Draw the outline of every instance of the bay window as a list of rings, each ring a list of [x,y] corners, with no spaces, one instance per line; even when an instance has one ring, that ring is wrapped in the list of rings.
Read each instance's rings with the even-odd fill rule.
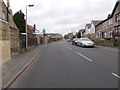
[[[120,13],[119,13],[117,15],[116,13],[115,19],[116,17],[116,22],[120,21]]]
[[[111,17],[108,21],[108,25],[114,24],[113,23],[113,19]]]
[[[116,36],[120,36],[120,25],[118,26],[116,26],[115,29],[115,34]]]
[[[108,38],[112,38],[112,32],[114,31],[110,30],[108,32]]]
[[[2,13],[0,13],[0,19],[7,21],[7,14],[6,13],[2,11]]]

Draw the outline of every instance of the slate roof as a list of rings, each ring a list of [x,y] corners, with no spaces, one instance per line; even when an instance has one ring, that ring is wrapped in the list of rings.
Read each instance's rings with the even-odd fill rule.
[[[92,20],[92,22],[94,25],[95,26],[101,22],[103,21],[101,20]]]
[[[83,29],[79,30],[79,32],[84,32],[85,30],[86,29]]]
[[[114,14],[120,2],[120,0],[117,0],[117,1],[113,10],[111,14],[108,15],[107,19],[103,20],[103,21],[96,25],[97,26],[102,23],[113,17]]]
[[[28,33],[34,33],[35,31],[34,27],[30,25],[27,25],[28,29]]]
[[[86,24],[86,28],[87,26],[89,30],[91,28],[91,24]]]

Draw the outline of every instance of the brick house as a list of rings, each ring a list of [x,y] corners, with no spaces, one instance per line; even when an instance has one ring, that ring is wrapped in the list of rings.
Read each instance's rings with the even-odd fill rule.
[[[120,35],[120,0],[118,0],[116,3],[114,8],[111,14],[108,15],[107,19],[104,20],[94,27],[96,27],[96,35],[95,33],[96,38],[112,38],[114,35],[117,39]]]

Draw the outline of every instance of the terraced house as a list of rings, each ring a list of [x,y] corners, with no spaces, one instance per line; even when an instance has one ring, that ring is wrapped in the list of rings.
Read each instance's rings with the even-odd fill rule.
[[[116,4],[111,14],[108,15],[108,18],[104,20],[97,25],[96,26],[96,31],[95,35],[96,37],[94,38],[113,38],[111,37],[115,36],[115,38],[119,38],[120,36],[120,0],[118,0],[116,3]]]

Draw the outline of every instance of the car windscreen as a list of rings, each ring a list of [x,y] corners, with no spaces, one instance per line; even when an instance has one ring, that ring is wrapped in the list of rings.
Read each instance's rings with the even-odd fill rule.
[[[84,38],[80,40],[84,41],[91,41],[91,40],[87,38]]]

